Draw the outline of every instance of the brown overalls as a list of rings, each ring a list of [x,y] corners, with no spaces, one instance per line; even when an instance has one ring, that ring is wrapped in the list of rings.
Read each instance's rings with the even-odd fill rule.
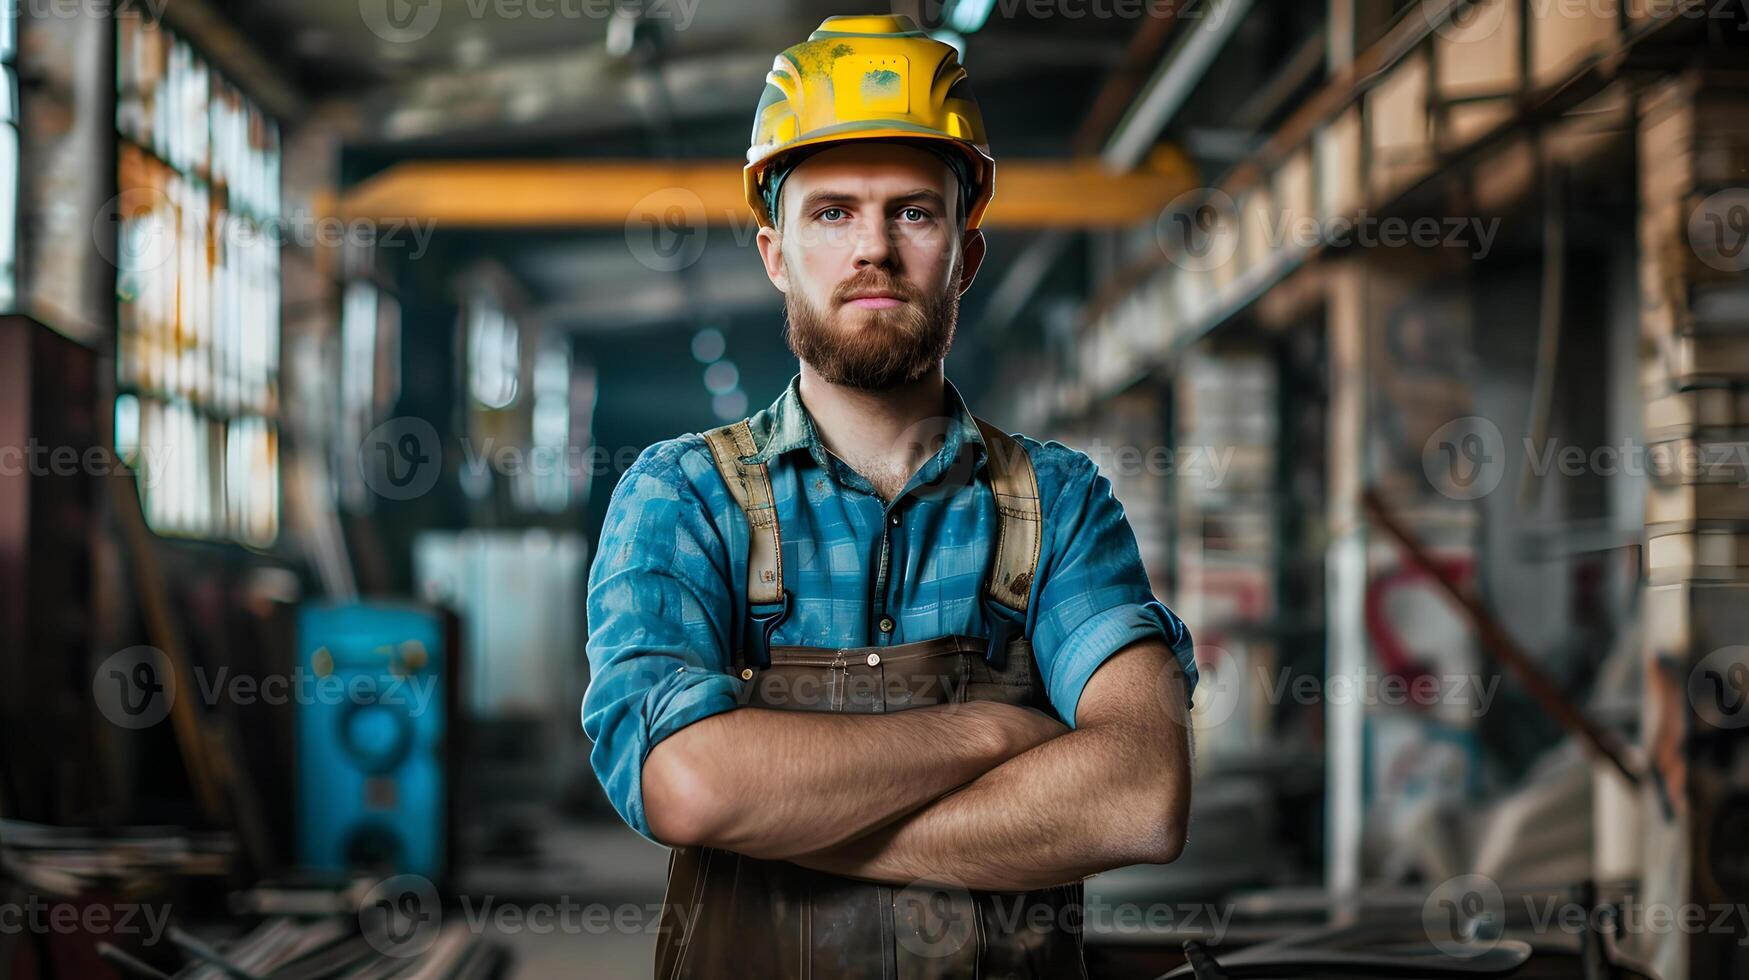
[[[1085,977],[1081,937],[1082,883],[1025,892],[988,892],[928,883],[900,886],[867,882],[712,848],[674,849],[655,956],[657,978],[938,978]],[[1035,475],[1024,447],[987,423],[975,419],[987,449],[988,472],[999,514],[996,550],[984,592],[990,639],[954,636],[884,647],[820,648],[768,645],[771,633],[786,611],[777,516],[766,466],[743,461],[758,451],[746,420],[703,434],[750,531],[748,633],[735,653],[736,669],[749,688],[748,705],[773,709],[877,713],[956,701],[993,700],[1038,708],[1056,717],[1032,656],[1030,641],[1020,634],[1039,557],[1041,522]]]

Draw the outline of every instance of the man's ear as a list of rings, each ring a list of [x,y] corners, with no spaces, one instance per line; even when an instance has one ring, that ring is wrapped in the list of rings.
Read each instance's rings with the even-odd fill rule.
[[[762,225],[757,233],[756,242],[762,262],[769,279],[778,290],[786,294],[789,290],[789,279],[782,255],[782,233],[769,225]]]
[[[958,290],[961,295],[969,289],[986,254],[986,240],[981,230],[973,229],[964,233],[962,240],[962,266]]]

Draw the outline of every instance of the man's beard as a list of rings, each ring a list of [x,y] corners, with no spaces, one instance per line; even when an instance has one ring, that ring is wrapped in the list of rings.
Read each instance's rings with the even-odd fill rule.
[[[936,367],[951,349],[958,313],[958,261],[948,286],[939,296],[926,297],[910,283],[872,266],[838,286],[829,301],[831,314],[812,305],[796,288],[786,293],[786,340],[792,352],[829,383],[865,391],[884,391],[919,380]],[[901,306],[868,311],[847,305],[849,296],[864,291],[880,291],[901,300]]]

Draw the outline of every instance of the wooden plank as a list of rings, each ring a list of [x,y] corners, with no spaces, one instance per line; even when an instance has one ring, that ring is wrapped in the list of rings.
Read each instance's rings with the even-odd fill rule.
[[[1438,32],[1434,40],[1437,92],[1441,100],[1510,94],[1518,90],[1523,82],[1520,61],[1520,5],[1512,0],[1479,0],[1474,11]]]
[[[1366,95],[1365,104],[1370,126],[1370,189],[1376,197],[1388,197],[1429,173],[1434,163],[1429,102],[1431,71],[1428,56],[1419,52],[1403,59]]]
[[[1615,5],[1594,3],[1583,0],[1551,0],[1532,5],[1529,21],[1531,72],[1533,83],[1539,86],[1552,86],[1575,71],[1589,58],[1602,56],[1619,48],[1621,43],[1621,27],[1620,14]]]

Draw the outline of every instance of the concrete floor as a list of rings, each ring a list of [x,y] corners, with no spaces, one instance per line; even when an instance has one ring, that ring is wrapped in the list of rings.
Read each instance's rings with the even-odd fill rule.
[[[514,958],[509,980],[588,980],[650,976],[652,969],[657,908],[663,897],[669,853],[617,822],[557,825],[542,831],[539,855],[525,860],[476,863],[464,880],[462,892],[473,914],[484,924],[482,934],[504,947]]]

